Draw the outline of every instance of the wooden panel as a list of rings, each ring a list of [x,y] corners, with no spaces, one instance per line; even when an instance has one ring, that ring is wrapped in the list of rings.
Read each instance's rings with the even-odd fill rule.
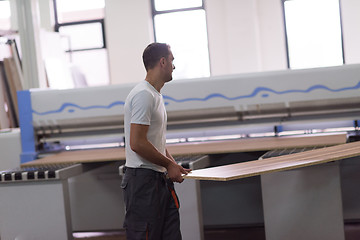
[[[292,136],[276,137],[253,138],[235,140],[217,141],[179,144],[173,145],[168,145],[168,150],[173,156],[188,154],[212,154],[225,153],[240,152],[263,151],[276,149],[302,147],[325,146],[330,146],[345,143],[347,138],[345,134],[334,134],[330,135],[325,135]]]
[[[303,152],[282,156],[234,164],[192,171],[189,175],[183,177],[186,178],[204,180],[208,180],[225,181],[237,179],[259,175],[272,172],[288,170],[309,166],[315,165],[348,158],[356,156],[360,156],[360,142],[356,142],[350,143]]]
[[[263,151],[276,149],[300,147],[323,146],[330,146],[345,143],[347,138],[346,134],[332,134],[330,135],[320,135],[298,136],[275,137],[232,140],[193,143],[175,144],[168,145],[169,152],[174,156],[204,154],[211,154],[254,151]],[[21,166],[38,166],[51,164],[70,163],[100,162],[109,161],[125,160],[125,148],[112,148],[110,149],[83,150],[63,152],[50,156],[23,164]]]
[[[21,79],[21,73],[17,70],[19,70],[16,65],[15,59],[12,57],[10,58],[4,58],[4,65],[5,71],[7,78],[6,77],[7,81],[9,87],[12,104],[11,106],[14,108],[16,119],[17,125],[19,121],[18,109],[17,92],[18,91],[23,90]]]
[[[26,163],[22,164],[21,167],[35,166],[39,166],[55,164],[78,163],[104,162],[108,161],[112,161],[125,160],[125,148],[110,148],[108,149],[98,149],[84,150],[70,151],[66,151],[36,160]]]

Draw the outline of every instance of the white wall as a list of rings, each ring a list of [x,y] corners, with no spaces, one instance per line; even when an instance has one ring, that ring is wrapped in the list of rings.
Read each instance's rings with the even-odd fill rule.
[[[285,69],[287,68],[284,28],[281,1],[277,0],[224,0],[220,1],[216,0],[206,0],[206,6],[208,29],[210,58],[212,75],[234,74],[238,73]]]
[[[53,1],[51,0],[38,0],[40,15],[40,27],[45,30],[48,31],[53,31],[53,30],[55,23],[54,14],[54,10]]]
[[[205,0],[208,30],[210,59],[212,76],[269,70],[286,69],[287,64],[281,1],[277,0]],[[106,19],[106,33],[110,67],[111,84],[139,81],[144,78],[145,72],[141,58],[142,51],[153,38],[151,8],[150,1],[139,0],[127,1],[107,0],[105,13]]]
[[[360,26],[359,28],[360,20],[360,0],[341,0],[342,27],[343,33],[343,38],[345,58],[345,62],[348,64],[356,63],[360,63]]]
[[[260,51],[259,47],[258,28],[256,12],[256,3],[252,0],[244,0],[240,1],[236,0],[224,0],[220,1],[216,0],[207,0],[206,3],[210,58],[212,75],[231,74],[241,72],[250,72],[257,71],[259,67],[259,59]]]
[[[278,0],[257,0],[258,13],[261,56],[260,55],[261,67],[261,71],[276,70],[287,69],[287,56],[286,47],[285,30],[285,26],[283,20],[282,1]]]
[[[207,16],[211,72],[211,76],[249,72],[279,70],[287,68],[287,61],[282,4],[281,0],[204,0]],[[106,0],[106,10],[105,14],[107,43],[109,58],[111,84],[140,81],[144,78],[145,72],[141,57],[143,49],[153,40],[152,18],[150,0],[134,0],[130,1]],[[360,0],[341,0],[344,40],[345,57],[346,63],[360,63],[360,30],[358,26],[360,22]]]
[[[108,51],[110,74],[110,82],[113,84],[128,82],[136,82],[145,79],[145,70],[142,61],[142,52],[147,45],[153,41],[153,35],[152,20],[150,0],[131,0],[126,1],[112,0],[106,0],[105,5],[105,24],[106,40]]]
[[[286,50],[282,6],[282,2],[278,0],[204,0],[207,15],[211,76],[249,72],[279,70],[287,68]],[[145,73],[141,57],[143,49],[153,40],[153,31],[150,0],[131,0],[126,1],[112,0],[106,0],[105,15],[105,27],[108,53],[110,80],[112,84],[141,81],[144,77]],[[360,30],[358,26],[360,22],[360,0],[341,0],[341,5],[345,61],[347,64],[360,63]],[[52,14],[41,14],[41,28],[51,29],[53,22],[51,22]],[[38,0],[42,12],[47,11],[50,7],[52,0]],[[15,0],[11,0],[13,15],[17,15],[13,4]],[[17,21],[12,21],[13,27],[17,28]]]

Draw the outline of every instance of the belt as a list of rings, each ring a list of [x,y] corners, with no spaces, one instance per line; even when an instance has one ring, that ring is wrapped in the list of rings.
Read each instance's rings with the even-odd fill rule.
[[[152,176],[156,177],[167,178],[167,173],[165,172],[159,172],[151,169],[141,168],[136,168],[124,167],[124,172],[128,172],[134,176],[138,175],[139,176]]]

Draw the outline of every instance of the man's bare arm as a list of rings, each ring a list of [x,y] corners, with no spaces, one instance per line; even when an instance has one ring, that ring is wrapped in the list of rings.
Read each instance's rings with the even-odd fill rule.
[[[168,151],[166,148],[166,156],[172,160],[172,161],[176,162],[172,156]]]
[[[145,159],[155,164],[162,166],[166,168],[169,176],[172,181],[179,182],[183,182],[182,174],[186,174],[189,172],[183,168],[174,161],[170,154],[167,152],[166,156],[161,153],[149,142],[147,138],[147,134],[149,127],[148,125],[134,124],[132,122],[130,129],[130,145],[131,149]]]
[[[166,148],[166,156],[171,159],[171,160],[177,164],[175,160]],[[186,175],[187,174],[192,171],[191,170],[191,169],[182,168],[186,171]]]

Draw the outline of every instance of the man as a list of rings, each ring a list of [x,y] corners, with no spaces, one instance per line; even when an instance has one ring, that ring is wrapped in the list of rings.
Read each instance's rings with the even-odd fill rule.
[[[125,118],[124,122],[126,149],[126,168],[124,177],[121,185],[124,190],[124,197],[126,208],[126,212],[124,224],[128,240],[142,239],[155,240],[177,240],[181,239],[179,214],[178,210],[179,204],[174,188],[173,182],[181,183],[183,179],[182,174],[187,174],[191,170],[183,168],[177,164],[166,148],[166,132],[167,116],[162,96],[160,92],[165,83],[172,80],[172,73],[175,68],[173,64],[174,58],[169,45],[161,43],[152,43],[146,47],[143,53],[143,60],[146,71],[146,79],[135,86],[129,94],[125,102]]]

